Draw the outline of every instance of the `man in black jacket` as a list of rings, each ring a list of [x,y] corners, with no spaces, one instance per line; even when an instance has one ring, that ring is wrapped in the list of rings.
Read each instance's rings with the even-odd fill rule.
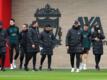
[[[20,69],[22,69],[23,61],[24,58],[27,53],[27,44],[28,36],[27,38],[28,34],[28,25],[27,24],[23,24],[22,27],[22,31],[20,33],[20,47],[21,51],[20,56]]]
[[[101,55],[103,55],[103,44],[102,40],[106,38],[105,37],[102,29],[99,25],[94,25],[93,28],[92,36],[92,40],[93,54],[95,55],[95,59],[96,67],[95,65],[96,70],[100,70],[99,64],[101,59]]]
[[[42,66],[44,61],[47,55],[48,59],[48,70],[51,71],[51,63],[52,59],[53,51],[54,48],[56,43],[56,39],[52,31],[52,27],[50,25],[46,25],[43,32],[41,32],[40,36],[41,50],[41,58],[40,65],[39,69],[42,70]]]
[[[6,38],[7,40],[6,36],[6,32],[3,28],[3,25],[1,21],[0,22],[0,53],[1,65],[1,70],[4,71],[5,71],[4,66],[5,61],[6,49]]]
[[[74,61],[76,55],[76,70],[77,68],[76,72],[79,72],[80,58],[80,53],[83,51],[82,42],[81,29],[79,28],[81,28],[77,21],[75,21],[74,25],[72,27],[68,32],[66,38],[66,46],[68,46],[68,52],[70,55],[71,66],[72,66],[71,72],[74,72],[75,68],[74,70]]]
[[[33,58],[33,62],[32,60],[33,66],[33,70],[36,71],[37,71],[36,66],[36,56],[39,51],[39,35],[38,22],[34,21],[33,21],[29,29],[28,30],[28,36],[27,49],[27,53],[25,61],[25,70],[28,71],[28,64],[31,58]]]

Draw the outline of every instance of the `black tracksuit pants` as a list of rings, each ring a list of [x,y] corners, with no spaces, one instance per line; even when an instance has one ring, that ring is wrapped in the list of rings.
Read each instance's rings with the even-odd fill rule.
[[[5,53],[0,53],[1,65],[1,69],[5,68],[4,67],[5,61]]]
[[[95,54],[95,62],[97,67],[98,67],[101,59],[101,54]]]
[[[80,64],[80,53],[71,53],[70,56],[70,62],[73,69],[74,67],[74,61],[75,63],[74,59],[75,61],[75,55],[76,57],[76,68],[80,69],[79,68]]]
[[[15,44],[11,44],[10,47],[10,61],[11,65],[13,61],[13,56],[14,50],[15,48],[16,53],[14,57],[15,61],[18,57],[19,55],[19,45]]]
[[[22,68],[24,57],[25,59],[25,54],[27,54],[26,50],[26,46],[21,46],[20,50],[21,48],[20,59],[20,68]]]
[[[24,64],[25,68],[28,68],[29,61],[30,61],[32,57],[34,59],[32,61],[33,65],[33,69],[36,69],[36,59],[37,53],[33,52],[34,53],[29,53],[25,54],[25,66]]]
[[[41,56],[40,66],[42,66],[46,58],[47,55],[48,58],[48,69],[52,68],[51,67],[52,55],[50,54],[51,55],[44,54],[42,55]]]

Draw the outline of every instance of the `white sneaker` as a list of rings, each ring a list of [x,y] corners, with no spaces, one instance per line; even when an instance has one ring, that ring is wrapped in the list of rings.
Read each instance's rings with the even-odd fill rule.
[[[17,61],[13,60],[13,68],[16,68],[16,62]]]
[[[10,69],[14,69],[13,66],[13,64],[10,64]]]
[[[77,73],[80,72],[80,69],[77,69],[76,71]]]
[[[80,63],[80,65],[79,69],[82,70],[83,68],[83,63]]]
[[[83,70],[87,70],[86,64],[83,65]]]
[[[73,68],[72,67],[71,72],[74,72],[76,70]]]
[[[16,68],[16,64],[14,64],[13,67]]]

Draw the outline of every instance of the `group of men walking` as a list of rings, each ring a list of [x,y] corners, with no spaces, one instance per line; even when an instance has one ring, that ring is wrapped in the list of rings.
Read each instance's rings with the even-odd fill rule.
[[[86,23],[83,27],[81,26],[80,26],[78,21],[75,21],[74,25],[72,27],[68,32],[66,38],[66,45],[68,48],[68,53],[70,54],[71,68],[72,66],[71,72],[74,72],[75,70],[74,65],[75,55],[76,57],[76,72],[78,72],[83,69],[84,70],[88,69],[87,68],[87,58],[92,44],[93,52],[94,56],[95,54],[95,61],[96,63],[95,68],[98,70],[100,70],[99,64],[101,57],[101,56],[103,53],[103,43],[102,41],[105,37],[101,26],[97,25],[97,24],[91,27],[87,24]]]
[[[47,24],[44,29],[40,34],[39,29],[37,21],[33,21],[31,25],[30,24],[29,28],[27,24],[23,24],[22,26],[22,30],[23,31],[19,32],[19,28],[15,25],[15,20],[13,19],[10,20],[10,25],[8,29],[6,30],[3,29],[3,24],[4,23],[0,22],[0,54],[2,61],[1,66],[1,70],[4,71],[5,71],[4,66],[6,50],[6,45],[10,46],[9,47],[10,53],[10,69],[12,69],[16,68],[16,61],[19,55],[20,52],[20,69],[22,69],[23,64],[23,60],[25,57],[24,68],[27,72],[29,70],[28,67],[29,62],[32,58],[33,70],[36,71],[37,71],[36,66],[36,57],[37,53],[41,51],[41,55],[40,68],[38,69],[42,70],[42,66],[44,61],[47,55],[48,59],[48,70],[51,70],[51,61],[53,53],[53,50],[56,44],[56,39],[52,31],[52,27],[51,26]],[[16,53],[14,57],[13,58],[14,52],[15,49],[15,53]]]
[[[23,61],[25,57],[24,65],[24,69],[27,71],[29,70],[28,65],[30,60],[32,59],[33,69],[35,71],[37,71],[36,64],[36,57],[38,52],[42,53],[41,54],[41,58],[40,63],[39,70],[42,70],[43,63],[46,57],[48,58],[48,70],[51,71],[51,64],[53,52],[53,50],[55,47],[57,43],[57,41],[53,33],[53,31],[52,26],[48,25],[48,24],[44,26],[44,30],[41,32],[39,32],[39,28],[38,23],[37,21],[33,21],[31,25],[29,27],[28,24],[24,24],[23,23],[21,32],[19,32],[19,28],[15,25],[15,20],[13,19],[10,20],[10,25],[7,30],[4,30],[3,27],[3,22],[0,21],[0,50],[1,66],[1,70],[4,71],[5,71],[4,64],[5,62],[6,46],[8,47],[9,45],[10,55],[10,69],[12,69],[16,68],[16,61],[20,53],[20,64],[19,68],[22,69],[23,65]],[[93,52],[94,56],[95,54],[95,58],[96,66],[95,66],[97,70],[100,70],[99,64],[101,56],[103,53],[103,45],[102,41],[105,37],[103,32],[100,26],[96,25],[94,25],[91,29],[88,24],[86,24],[82,27],[83,26],[80,26],[78,21],[75,21],[74,25],[72,27],[68,32],[66,38],[66,45],[68,48],[67,52],[70,54],[70,58],[71,66],[72,67],[71,72],[74,72],[75,70],[74,65],[75,55],[76,57],[76,72],[78,72],[82,69],[87,69],[86,62],[87,64],[87,58],[89,50],[90,50],[91,44],[92,42]],[[13,58],[14,52],[15,49],[15,55]]]

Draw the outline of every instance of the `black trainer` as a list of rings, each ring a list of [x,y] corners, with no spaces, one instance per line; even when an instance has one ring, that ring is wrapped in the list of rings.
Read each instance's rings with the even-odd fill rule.
[[[42,70],[42,66],[40,66],[39,68],[40,72]]]
[[[1,71],[7,71],[3,68],[1,68]]]

